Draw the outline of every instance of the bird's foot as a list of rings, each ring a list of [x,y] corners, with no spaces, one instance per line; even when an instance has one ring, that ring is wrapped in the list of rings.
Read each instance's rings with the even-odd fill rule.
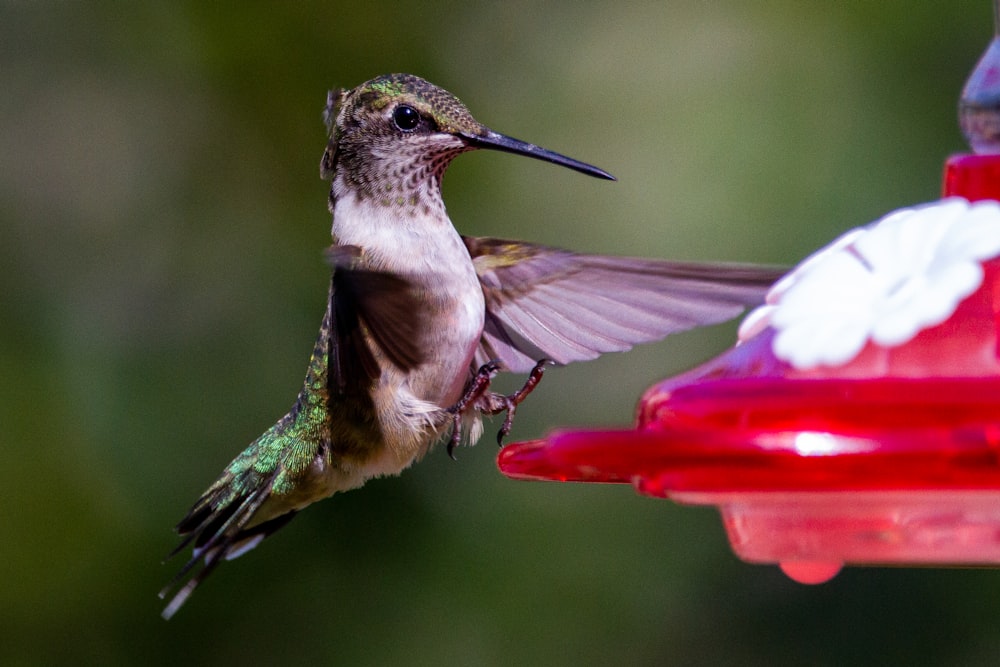
[[[454,450],[461,441],[462,431],[462,421],[463,415],[470,405],[475,405],[486,395],[493,378],[500,370],[499,361],[491,360],[479,368],[462,397],[446,411],[452,414],[452,433],[447,446],[447,454],[454,460]]]
[[[509,395],[492,394],[501,404],[498,409],[484,410],[486,414],[494,415],[502,411],[506,411],[504,422],[497,434],[497,442],[499,446],[503,447],[503,439],[510,433],[517,406],[533,391],[540,381],[544,373],[545,367],[554,363],[551,359],[541,359],[534,366],[521,389]]]
[[[454,459],[454,449],[460,443],[462,432],[462,416],[470,407],[482,414],[493,416],[505,411],[504,421],[497,434],[497,443],[502,447],[504,439],[511,430],[517,407],[535,388],[541,380],[546,366],[555,363],[548,359],[541,359],[536,363],[522,387],[514,393],[506,395],[488,391],[492,380],[500,369],[499,362],[491,361],[481,367],[474,376],[462,398],[448,410],[452,415],[453,425],[452,434],[447,447],[448,454]]]

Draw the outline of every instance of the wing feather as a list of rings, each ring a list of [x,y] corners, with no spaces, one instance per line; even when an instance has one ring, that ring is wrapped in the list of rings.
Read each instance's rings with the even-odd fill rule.
[[[420,330],[424,325],[418,291],[404,278],[387,273],[365,269],[358,266],[362,251],[355,246],[332,246],[326,253],[332,272],[329,309],[331,316],[328,326],[331,343],[331,387],[338,393],[368,397],[370,384],[382,373],[372,347],[377,346],[388,361],[403,370],[409,370],[424,362],[424,351],[418,347]]]
[[[498,358],[511,371],[526,372],[543,356],[562,364],[594,358],[606,352],[627,350],[635,344],[655,341],[675,332],[733,319],[747,307],[761,303],[768,288],[785,273],[783,269],[743,264],[678,262],[579,254],[551,247],[490,238],[464,237],[483,289],[487,310],[485,327],[476,357],[477,363]]]

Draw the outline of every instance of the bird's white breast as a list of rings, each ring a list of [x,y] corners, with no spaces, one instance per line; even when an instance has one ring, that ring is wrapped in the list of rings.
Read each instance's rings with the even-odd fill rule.
[[[333,235],[338,243],[359,246],[363,251],[363,260],[371,269],[393,273],[409,280],[424,296],[433,319],[425,323],[421,341],[426,362],[405,373],[391,364],[385,364],[374,398],[387,443],[408,463],[425,449],[446,417],[441,412],[459,399],[469,376],[469,368],[483,329],[485,308],[482,290],[466,247],[442,208],[402,208],[386,205],[348,193],[337,198],[334,208]]]

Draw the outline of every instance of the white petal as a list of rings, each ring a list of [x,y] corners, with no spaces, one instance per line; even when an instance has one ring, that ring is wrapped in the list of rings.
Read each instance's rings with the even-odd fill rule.
[[[992,258],[1000,254],[1000,204],[993,201],[982,201],[974,204],[962,218],[958,220],[946,238],[943,239],[938,249],[938,261],[946,261],[951,258],[983,260]]]
[[[869,330],[869,322],[860,320],[842,320],[830,326],[828,322],[820,320],[800,323],[800,325],[779,331],[774,340],[773,349],[775,356],[788,362],[798,369],[808,369],[822,364],[835,366],[840,365],[854,358],[864,346]]]
[[[749,312],[740,325],[737,333],[738,341],[742,343],[747,341],[754,337],[771,325],[771,317],[775,307],[770,305],[762,305]]]
[[[868,231],[867,227],[858,227],[843,234],[831,243],[808,256],[793,269],[774,284],[769,291],[766,299],[766,303],[776,303],[782,295],[786,292],[815,266],[820,263],[827,257],[842,250]]]

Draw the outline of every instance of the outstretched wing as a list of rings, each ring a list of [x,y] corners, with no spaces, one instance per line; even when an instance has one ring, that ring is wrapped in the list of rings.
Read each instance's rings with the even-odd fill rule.
[[[761,303],[768,288],[786,272],[782,269],[750,265],[675,262],[581,254],[533,244],[489,238],[463,237],[482,285],[486,304],[486,323],[476,358],[477,365],[496,358],[513,372],[527,372],[543,357],[562,363],[592,359],[606,352],[628,350],[635,344],[655,341],[673,333],[734,318],[748,306]]]

